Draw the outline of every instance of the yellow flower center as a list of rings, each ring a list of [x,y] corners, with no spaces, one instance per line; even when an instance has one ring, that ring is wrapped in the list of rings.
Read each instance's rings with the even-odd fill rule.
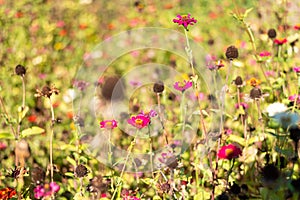
[[[233,154],[234,150],[232,149],[227,149],[226,148],[225,153],[227,157]]]
[[[136,119],[135,122],[137,125],[142,125],[143,124],[143,120],[141,119]]]

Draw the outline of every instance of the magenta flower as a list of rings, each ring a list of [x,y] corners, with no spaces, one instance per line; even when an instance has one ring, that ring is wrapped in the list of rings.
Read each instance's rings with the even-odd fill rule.
[[[175,82],[175,84],[173,85],[176,90],[183,92],[189,88],[192,87],[192,81],[183,80],[185,81],[183,82]]]
[[[176,18],[174,19],[173,20],[174,23],[178,23],[178,25],[182,25],[188,32],[188,25],[194,25],[194,23],[197,23],[197,20],[193,18],[192,19],[190,14],[186,15],[177,15],[177,20]]]
[[[39,185],[35,188],[34,189],[34,197],[37,199],[39,199],[43,197],[45,192],[44,188],[42,187],[44,186]]]
[[[139,129],[141,129],[149,125],[150,121],[150,118],[142,114],[138,114],[140,115],[133,116],[129,119],[127,121],[129,124]]]
[[[300,30],[300,24],[296,24],[294,27],[295,30]]]
[[[288,100],[290,100],[292,102],[296,101],[297,104],[300,104],[300,95],[295,94],[290,96],[289,95]]]
[[[294,72],[299,73],[300,73],[300,66],[296,67],[294,67],[293,70]]]
[[[35,188],[34,189],[34,197],[37,199],[41,199],[39,198],[50,196],[59,191],[60,190],[60,186],[56,183],[54,182],[49,183],[51,184],[39,185]]]
[[[140,200],[140,198],[133,196],[127,196],[122,199],[124,200]]]
[[[240,107],[238,106],[242,106],[244,110],[248,108],[249,107],[247,103],[243,102],[239,103],[241,104],[236,103],[235,106],[236,110],[237,109]]]
[[[100,128],[109,129],[113,129],[117,127],[117,121],[115,120],[104,120],[100,122]]]
[[[273,77],[277,74],[273,71],[266,71],[265,74],[267,76],[273,76]]]
[[[267,51],[263,51],[259,53],[259,56],[262,57],[266,57],[271,56],[271,53]]]
[[[241,149],[238,147],[232,144],[228,144],[230,145],[223,146],[218,152],[217,156],[221,159],[226,159],[231,160],[231,159],[239,157],[242,153]]]

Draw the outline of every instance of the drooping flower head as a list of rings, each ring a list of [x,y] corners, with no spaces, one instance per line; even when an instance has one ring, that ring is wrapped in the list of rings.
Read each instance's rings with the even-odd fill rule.
[[[109,129],[113,129],[117,127],[117,121],[115,120],[104,120],[100,122],[100,128]]]
[[[190,25],[194,25],[194,23],[197,23],[197,20],[193,18],[192,19],[190,14],[186,14],[188,15],[177,15],[177,18],[173,19],[174,24],[175,23],[178,23],[178,25],[182,25],[188,32],[188,26]]]
[[[139,129],[141,129],[149,125],[150,121],[150,118],[142,114],[138,114],[140,115],[133,116],[129,119],[127,121],[129,124]]]
[[[238,158],[242,153],[241,149],[238,147],[232,144],[228,144],[230,145],[223,146],[218,152],[217,156],[221,159],[226,159],[230,160],[234,158]]]
[[[186,80],[185,80],[182,82],[179,81],[175,82],[174,86],[173,84],[174,89],[175,89],[179,91],[183,92],[189,88],[192,87],[192,81]]]

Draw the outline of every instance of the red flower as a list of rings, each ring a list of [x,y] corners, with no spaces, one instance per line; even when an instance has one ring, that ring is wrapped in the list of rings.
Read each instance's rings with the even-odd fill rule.
[[[100,128],[111,129],[113,129],[117,127],[117,121],[115,120],[103,120],[105,121],[101,121],[100,124]]]
[[[6,200],[10,199],[14,196],[16,195],[16,190],[12,188],[8,187],[4,188],[0,190],[0,199],[2,200]]]
[[[64,29],[62,29],[59,33],[60,36],[63,36],[67,35],[67,31]]]
[[[275,43],[279,45],[282,45],[286,43],[287,41],[287,39],[285,38],[277,38],[279,39],[275,39],[274,42]]]
[[[221,159],[226,159],[231,160],[231,159],[239,157],[242,153],[241,149],[238,147],[232,144],[228,144],[230,145],[224,146],[218,151],[218,152],[217,156]]]
[[[187,15],[177,15],[177,20],[176,18],[174,19],[173,20],[174,23],[178,23],[178,25],[183,25],[186,30],[188,31],[188,25],[194,25],[194,23],[197,23],[197,20],[193,18],[192,19],[190,14]]]
[[[135,127],[140,129],[145,127],[149,125],[150,121],[150,119],[146,116],[142,114],[140,114],[136,116],[133,116],[129,119],[127,121],[129,124]]]
[[[27,118],[29,122],[34,123],[36,122],[37,118],[37,116],[35,115],[31,115]]]
[[[300,30],[300,24],[296,24],[294,27],[295,30]]]

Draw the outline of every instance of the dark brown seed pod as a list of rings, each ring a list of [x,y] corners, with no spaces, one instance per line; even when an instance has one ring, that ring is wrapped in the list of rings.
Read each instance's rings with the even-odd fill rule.
[[[272,39],[276,38],[277,34],[275,29],[272,28],[268,30],[268,34],[267,32],[269,38]]]
[[[162,93],[164,90],[164,83],[161,81],[159,81],[155,83],[153,87],[153,91],[156,93]]]
[[[241,77],[242,76],[237,76],[235,80],[234,81],[235,85],[238,86],[242,86],[243,85],[243,81]]]
[[[22,65],[18,64],[15,68],[15,73],[20,76],[24,77],[26,73],[26,68]]]
[[[238,50],[235,46],[229,46],[226,50],[226,55],[227,59],[233,60],[234,59],[238,58],[239,55]]]
[[[261,90],[258,88],[254,87],[250,92],[250,98],[254,99],[258,99],[261,98],[262,94]]]

